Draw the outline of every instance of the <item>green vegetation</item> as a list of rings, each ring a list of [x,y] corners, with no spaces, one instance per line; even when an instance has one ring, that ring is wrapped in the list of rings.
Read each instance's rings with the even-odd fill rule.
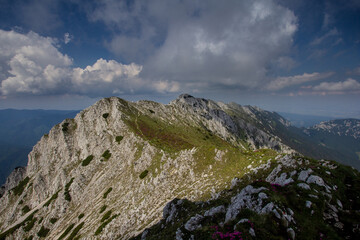
[[[116,140],[117,143],[120,143],[123,138],[123,136],[116,136],[115,140]]]
[[[24,239],[25,240],[32,240],[33,239],[33,235],[30,235],[30,236]]]
[[[18,224],[4,232],[3,231],[0,235],[0,240],[5,240],[7,236],[8,236],[14,233],[14,232],[25,224],[33,220],[34,215],[36,214],[38,210],[36,210],[31,214],[22,222]]]
[[[85,222],[81,222],[72,232],[68,238],[66,239],[69,240],[73,240],[76,236],[82,227],[83,227],[84,223]]]
[[[33,218],[28,222],[27,223],[23,228],[25,232],[29,232],[33,227],[35,224],[37,220],[37,218]]]
[[[86,166],[93,160],[94,156],[93,155],[89,155],[87,158],[82,161],[82,166]]]
[[[103,198],[106,199],[108,194],[113,190],[111,186],[105,193],[104,192]]]
[[[105,113],[101,116],[106,119],[107,119],[109,115],[109,113]]]
[[[66,236],[72,229],[75,225],[74,223],[70,225],[69,225],[63,233],[58,239],[59,240],[60,240],[66,237]]]
[[[19,205],[23,204],[23,200],[20,200],[19,203]]]
[[[105,211],[107,207],[107,205],[103,205],[100,209],[100,212],[98,213],[101,213]]]
[[[51,224],[57,223],[55,222],[59,219],[55,218],[51,218],[50,221]]]
[[[101,220],[101,222],[103,222],[111,216],[112,210],[110,210],[106,212],[103,216]]]
[[[102,156],[106,162],[111,156],[111,154],[109,150],[106,150],[102,155]]]
[[[84,213],[81,213],[78,217],[79,220],[84,217]]]
[[[66,122],[62,124],[62,130],[63,132],[67,132],[68,130],[69,123],[67,122]]]
[[[148,170],[144,170],[139,176],[140,180],[141,179],[145,178],[148,174],[149,171]]]
[[[12,189],[15,195],[16,195],[20,196],[23,192],[25,188],[30,180],[30,179],[31,178],[27,177],[25,178],[21,181],[19,183],[16,187]]]
[[[58,195],[58,193],[61,191],[59,190],[54,194],[53,194],[51,198],[42,206],[47,207],[48,207],[53,200],[57,199]]]
[[[65,189],[64,194],[65,198],[67,201],[71,201],[71,197],[69,187],[70,189],[70,187],[73,182],[74,178],[71,178],[70,182],[65,185]]]
[[[38,238],[39,237],[43,237],[45,238],[49,232],[51,230],[47,228],[46,229],[43,225],[37,233]]]
[[[29,206],[27,205],[25,205],[22,209],[22,213],[25,214],[29,212],[31,210]]]
[[[108,224],[115,218],[119,215],[116,214],[114,215],[113,216],[109,218],[100,225],[95,232],[95,235],[99,235],[106,226]]]

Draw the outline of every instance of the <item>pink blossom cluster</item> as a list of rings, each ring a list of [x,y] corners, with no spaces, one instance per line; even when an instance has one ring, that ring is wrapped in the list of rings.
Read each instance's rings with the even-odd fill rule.
[[[216,232],[213,233],[212,238],[217,240],[221,239],[238,240],[243,240],[241,232],[235,230],[234,232],[228,232],[224,233],[220,232],[218,226],[212,226],[212,228],[215,228]]]

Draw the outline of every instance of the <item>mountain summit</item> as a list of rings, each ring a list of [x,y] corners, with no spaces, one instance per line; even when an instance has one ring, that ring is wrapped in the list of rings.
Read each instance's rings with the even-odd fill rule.
[[[142,239],[206,239],[228,237],[232,234],[236,237],[245,236],[249,239],[270,239],[274,236],[294,239],[303,236],[306,228],[317,238],[327,234],[337,237],[359,237],[359,197],[360,193],[359,172],[352,168],[330,161],[317,161],[303,157],[290,144],[289,138],[284,137],[291,126],[286,120],[277,114],[250,106],[242,106],[234,103],[226,104],[183,94],[167,105],[149,101],[130,102],[114,97],[103,99],[76,115],[75,119],[67,119],[52,128],[34,147],[28,158],[28,165],[20,177],[13,177],[11,189],[7,188],[0,200],[0,239],[128,239],[132,237]]]

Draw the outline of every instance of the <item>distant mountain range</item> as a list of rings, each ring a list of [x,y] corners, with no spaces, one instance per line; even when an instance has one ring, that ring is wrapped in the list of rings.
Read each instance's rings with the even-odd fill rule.
[[[143,240],[160,239],[334,239],[360,239],[360,171],[337,162],[359,167],[359,159],[353,156],[357,152],[356,123],[346,119],[336,124],[323,123],[319,125],[332,127],[297,128],[279,114],[251,106],[244,106],[234,103],[227,104],[184,94],[166,105],[150,101],[131,102],[115,97],[105,98],[79,113],[73,118],[68,118],[57,124],[39,140],[30,153],[26,168],[16,168],[8,178],[0,193],[0,239],[139,239]],[[344,129],[341,125],[349,126],[354,130],[338,134],[340,129]],[[350,142],[340,143],[345,139],[354,139],[350,148],[345,148]],[[338,148],[330,147],[337,138]],[[332,140],[322,139],[330,136]]]

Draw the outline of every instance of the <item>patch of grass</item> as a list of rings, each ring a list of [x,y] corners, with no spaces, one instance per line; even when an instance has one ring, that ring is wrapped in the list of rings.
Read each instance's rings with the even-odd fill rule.
[[[149,171],[148,170],[144,170],[139,176],[140,180],[141,179],[145,178],[148,174]]]
[[[55,222],[59,219],[55,218],[51,218],[50,221],[51,224],[57,223]]]
[[[94,156],[93,155],[89,155],[87,158],[82,161],[82,166],[86,166],[93,160]]]
[[[22,213],[25,214],[29,212],[31,210],[29,206],[27,205],[25,205],[22,209]]]
[[[84,213],[81,213],[78,217],[78,219],[80,219],[84,217]]]
[[[103,198],[106,199],[108,194],[112,191],[112,187],[111,187],[104,193]]]
[[[59,190],[54,194],[53,194],[51,198],[42,206],[47,207],[48,207],[53,200],[57,199],[58,195],[58,194],[60,190]]]
[[[70,187],[73,182],[74,178],[71,178],[70,182],[65,185],[65,190],[64,192],[65,200],[70,201],[71,201],[71,197],[69,187],[70,189]]]
[[[69,240],[73,240],[76,236],[82,227],[83,227],[84,223],[85,222],[81,222],[72,232],[68,238],[66,239]]]
[[[106,226],[108,224],[115,218],[119,215],[116,214],[114,215],[113,216],[109,218],[100,225],[95,232],[95,236],[100,234],[102,231]]]
[[[106,162],[111,156],[111,154],[109,150],[106,150],[102,155],[102,156]]]
[[[101,116],[105,119],[107,119],[109,115],[109,113],[105,113]]]
[[[103,205],[100,209],[100,212],[98,213],[101,213],[105,211],[107,207],[107,205]]]
[[[22,194],[25,188],[30,180],[30,179],[31,178],[27,177],[25,178],[21,181],[19,183],[16,187],[12,189],[15,195],[19,195],[18,196]]]
[[[49,232],[51,230],[45,227],[43,225],[37,233],[37,236],[41,238],[42,237],[44,237],[45,238]]]
[[[67,132],[68,130],[69,123],[67,122],[66,122],[62,124],[62,130],[63,132]]]
[[[107,211],[104,215],[101,220],[101,222],[103,222],[111,216],[112,210],[108,210],[110,211]]]
[[[25,232],[29,232],[33,227],[35,224],[37,220],[37,218],[32,218],[23,228]]]
[[[116,140],[117,143],[120,143],[123,138],[123,136],[116,136],[115,140]]]
[[[75,225],[74,223],[70,225],[69,225],[63,233],[59,238],[58,240],[60,240],[64,238],[72,229]]]

